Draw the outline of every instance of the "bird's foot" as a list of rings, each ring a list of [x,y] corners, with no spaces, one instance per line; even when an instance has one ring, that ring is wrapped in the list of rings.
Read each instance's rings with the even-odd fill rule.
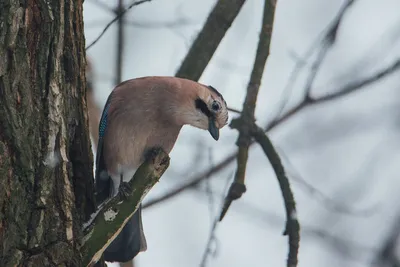
[[[160,147],[155,147],[148,149],[148,150],[145,154],[145,158],[146,160],[153,159],[162,151],[162,148]]]
[[[128,182],[121,182],[119,188],[119,194],[122,200],[123,200],[127,199],[130,195],[132,190],[131,191],[131,187],[130,187]]]

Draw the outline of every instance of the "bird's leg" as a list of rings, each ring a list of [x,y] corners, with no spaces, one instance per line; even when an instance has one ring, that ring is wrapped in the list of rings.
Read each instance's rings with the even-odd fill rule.
[[[153,148],[149,148],[144,155],[145,160],[152,159],[150,158],[155,158],[157,155],[162,149],[161,147],[151,147]]]
[[[124,199],[125,199],[130,195],[131,189],[128,182],[124,182],[123,179],[123,175],[121,172],[120,178],[119,193],[121,198]]]

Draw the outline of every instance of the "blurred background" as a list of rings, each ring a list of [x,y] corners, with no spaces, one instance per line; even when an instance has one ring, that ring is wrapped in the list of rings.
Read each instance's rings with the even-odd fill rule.
[[[263,76],[256,108],[256,117],[258,125],[265,127],[278,118],[278,123],[269,129],[268,134],[278,151],[288,174],[297,204],[298,216],[301,227],[299,267],[400,267],[400,248],[398,242],[400,231],[399,178],[400,146],[400,2],[396,0],[359,0],[355,1],[305,0],[301,1],[277,0],[270,53]],[[285,211],[280,189],[270,164],[257,144],[251,146],[246,178],[247,192],[233,204],[223,221],[212,231],[213,223],[219,214],[223,200],[236,168],[236,161],[232,156],[237,150],[236,143],[238,131],[224,127],[217,143],[206,133],[185,125],[171,154],[171,165],[161,180],[144,200],[144,205],[178,188],[183,188],[170,198],[146,207],[143,213],[144,228],[149,249],[135,258],[135,267],[173,267],[206,266],[231,267],[286,266],[288,241],[282,234],[285,224]],[[120,81],[143,76],[174,76],[193,42],[217,1],[213,0],[153,0],[132,8],[103,35],[87,52],[90,67],[87,77],[89,82],[88,103],[94,154],[96,152],[98,120],[109,93]],[[241,111],[255,55],[260,30],[264,0],[247,0],[223,39],[199,81],[214,86],[222,93],[229,107]],[[93,42],[115,16],[117,11],[130,5],[133,0],[85,0],[84,7],[86,46]],[[195,179],[201,181],[192,186],[184,186]],[[229,119],[237,117],[238,113],[232,112]],[[205,175],[211,169],[211,175]]]

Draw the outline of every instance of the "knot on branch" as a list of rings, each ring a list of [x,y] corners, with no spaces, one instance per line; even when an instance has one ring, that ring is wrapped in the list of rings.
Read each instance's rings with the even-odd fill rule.
[[[234,181],[231,185],[228,194],[225,199],[224,205],[221,212],[219,220],[220,222],[224,218],[232,202],[233,201],[241,197],[246,191],[246,187],[244,183],[236,181]]]
[[[231,201],[235,200],[239,198],[246,192],[246,188],[245,184],[237,182],[234,182],[232,183],[227,196],[226,199]]]
[[[240,134],[238,139],[236,143],[236,145],[241,146],[249,146],[251,142],[252,136],[252,131],[254,127],[255,123],[255,121],[254,117],[252,118],[248,118],[241,116],[241,117],[233,119],[230,124],[230,128],[238,130]]]

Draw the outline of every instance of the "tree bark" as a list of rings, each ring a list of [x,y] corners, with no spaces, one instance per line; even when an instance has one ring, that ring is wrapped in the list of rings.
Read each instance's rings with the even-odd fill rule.
[[[81,223],[87,220],[94,209],[92,165],[93,161],[87,128],[88,122],[86,107],[85,58],[85,50],[82,9],[82,1],[1,0],[0,5],[0,206],[0,266],[80,266],[81,256],[78,250],[79,245],[77,241],[82,235]]]

